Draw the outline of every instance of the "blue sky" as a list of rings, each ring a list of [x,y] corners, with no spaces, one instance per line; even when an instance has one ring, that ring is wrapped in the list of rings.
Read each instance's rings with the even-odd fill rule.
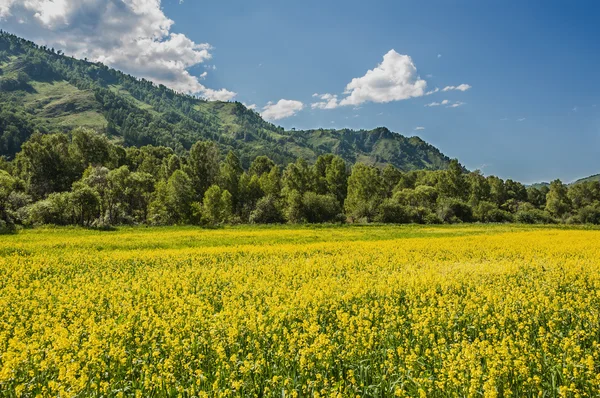
[[[140,62],[137,54],[149,46],[122,44],[115,52],[107,25],[98,24],[97,30],[77,27],[78,16],[110,20],[107,4],[123,2],[127,5],[133,0],[87,0],[91,4],[85,7],[73,0],[58,0],[47,9],[49,0],[32,0],[41,4],[37,9],[17,5],[18,0],[8,0],[8,6],[0,6],[0,26],[30,38],[59,43],[73,54],[89,56],[138,75],[155,79],[182,90],[188,88],[209,98],[234,99],[251,105],[281,126],[302,129],[324,127],[366,129],[384,126],[404,135],[417,135],[472,169],[481,168],[484,173],[530,182],[560,178],[567,181],[600,172],[600,41],[600,6],[591,1],[568,2],[560,1],[370,1],[231,1],[169,0],[139,0],[129,13],[119,10],[124,22],[131,20],[137,31],[123,30],[118,38],[149,35],[157,50]],[[322,107],[333,98],[328,110],[311,105],[323,101]],[[385,86],[387,78],[396,79],[391,87]],[[161,25],[159,36],[151,29]],[[329,94],[324,100],[314,94]],[[92,46],[105,52],[92,52]]]

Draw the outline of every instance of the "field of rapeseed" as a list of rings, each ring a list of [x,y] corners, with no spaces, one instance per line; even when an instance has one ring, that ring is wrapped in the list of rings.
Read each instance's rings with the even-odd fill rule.
[[[443,396],[486,397],[558,396],[589,397],[600,395],[600,230],[535,228],[513,226],[395,227],[363,227],[273,228],[201,230],[191,228],[131,229],[103,232],[76,229],[32,230],[0,238],[0,397],[232,396],[266,397]]]

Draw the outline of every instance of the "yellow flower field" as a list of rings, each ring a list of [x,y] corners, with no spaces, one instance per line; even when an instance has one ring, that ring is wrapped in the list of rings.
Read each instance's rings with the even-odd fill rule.
[[[213,231],[188,228],[135,228],[104,232],[77,229],[33,230],[0,239],[0,397],[166,396],[333,397],[365,396],[552,397],[591,397],[600,395],[600,230],[475,225],[446,227],[387,226],[295,228],[231,228]]]

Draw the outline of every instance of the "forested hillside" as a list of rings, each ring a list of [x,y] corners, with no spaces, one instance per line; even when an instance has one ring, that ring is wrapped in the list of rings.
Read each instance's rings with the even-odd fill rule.
[[[594,175],[576,180],[576,181],[572,183],[575,184],[590,182],[596,182],[600,181],[600,174],[596,174]]]
[[[448,167],[449,159],[437,149],[417,137],[408,138],[384,128],[369,131],[331,130],[287,131],[263,120],[260,115],[238,102],[207,101],[178,93],[162,85],[158,86],[147,80],[135,78],[101,64],[75,59],[51,48],[45,48],[0,30],[0,155],[12,157],[19,151],[23,142],[34,133],[68,132],[77,127],[88,127],[107,134],[112,141],[128,146],[168,146],[181,155],[199,140],[215,141],[223,154],[234,149],[246,168],[256,156],[267,155],[277,163],[284,165],[301,157],[313,163],[319,155],[330,153],[338,155],[349,163],[362,162],[374,165],[391,164],[404,171],[420,169],[442,169]]]

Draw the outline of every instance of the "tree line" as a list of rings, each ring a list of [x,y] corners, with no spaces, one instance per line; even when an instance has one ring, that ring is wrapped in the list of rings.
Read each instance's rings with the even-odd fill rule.
[[[454,159],[446,170],[428,170],[404,172],[390,165],[380,168],[360,163],[349,167],[340,156],[322,154],[313,165],[301,158],[283,168],[264,155],[256,157],[248,169],[244,169],[237,155],[232,150],[222,157],[216,142],[198,140],[185,155],[179,155],[170,148],[158,146],[124,147],[111,142],[106,136],[84,128],[78,128],[70,133],[34,134],[23,144],[20,152],[11,160],[0,160],[0,226],[3,231],[13,231],[17,226],[58,225],[76,225],[101,228],[117,225],[139,224],[158,225],[193,224],[199,225],[291,223],[361,222],[434,224],[467,222],[572,223],[600,223],[600,182],[587,182],[569,186],[556,179],[547,187],[526,187],[518,182],[485,175],[478,171],[468,172]]]

